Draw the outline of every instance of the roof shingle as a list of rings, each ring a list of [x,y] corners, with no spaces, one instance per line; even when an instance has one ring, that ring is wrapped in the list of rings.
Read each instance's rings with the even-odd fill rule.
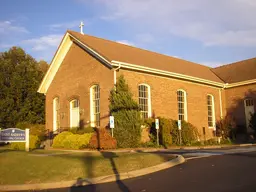
[[[228,83],[234,83],[249,80],[256,79],[256,57],[254,58],[237,62],[226,65],[224,65],[213,69],[211,70],[225,82]]]
[[[164,55],[154,52],[134,47],[126,45],[112,41],[100,38],[87,35],[83,35],[77,32],[72,31],[68,31],[69,35],[70,34],[89,47],[110,61],[114,60],[142,66],[176,73],[190,76],[212,81],[217,82],[224,83],[218,76],[213,73],[209,67],[198,64],[184,60]]]

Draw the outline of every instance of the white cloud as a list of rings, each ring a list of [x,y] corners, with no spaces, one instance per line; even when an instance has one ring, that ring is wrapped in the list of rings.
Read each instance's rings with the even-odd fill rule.
[[[50,30],[54,31],[62,29],[66,29],[65,30],[74,28],[77,27],[78,29],[81,21],[72,21],[70,22],[63,23],[53,24],[49,25]],[[84,25],[87,25],[87,22],[84,22]]]
[[[94,0],[104,6],[104,13],[101,17],[106,20],[122,20],[123,23],[130,24],[135,28],[139,27],[152,32],[152,31],[174,35],[202,42],[206,46],[239,46],[256,47],[256,24],[255,20],[256,16],[256,0],[195,0],[168,0],[159,2],[159,0],[113,0],[109,1],[103,0]]]
[[[127,40],[120,40],[116,41],[116,42],[127,45],[131,46],[135,46],[136,45],[132,42]]]
[[[29,31],[24,27],[16,25],[18,26],[15,26],[12,21],[0,21],[0,34],[3,35],[3,34],[6,35],[16,35],[18,33],[29,33]]]
[[[39,51],[46,50],[50,48],[57,48],[63,36],[64,35],[56,34],[50,34],[52,35],[41,36],[43,37],[36,38],[25,40],[22,41],[21,44],[31,46],[31,49],[34,51]]]
[[[141,34],[137,34],[136,37],[137,41],[144,43],[150,43],[154,42],[154,38],[153,35],[152,35],[148,33],[143,33]]]

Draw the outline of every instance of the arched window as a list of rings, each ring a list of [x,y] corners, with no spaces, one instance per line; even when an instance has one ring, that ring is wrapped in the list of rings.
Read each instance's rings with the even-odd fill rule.
[[[140,84],[138,88],[139,90],[139,106],[141,111],[142,117],[142,118],[146,118],[151,117],[151,97],[150,86],[145,84],[141,84],[141,86]]]
[[[73,99],[75,100],[70,101],[70,125],[71,129],[73,127],[79,127],[80,120],[79,105],[79,100],[77,99]]]
[[[207,95],[207,99],[208,115],[208,126],[209,128],[213,128],[215,125],[215,116],[214,101],[214,97],[211,95]]]
[[[187,121],[187,103],[186,92],[183,90],[178,90],[177,93],[178,109],[178,120],[183,120]]]
[[[59,110],[60,108],[59,97],[55,97],[53,100],[53,132],[57,131],[60,127],[60,115]]]
[[[93,85],[90,89],[90,112],[91,126],[94,127],[99,127],[100,125],[100,86],[98,85]]]

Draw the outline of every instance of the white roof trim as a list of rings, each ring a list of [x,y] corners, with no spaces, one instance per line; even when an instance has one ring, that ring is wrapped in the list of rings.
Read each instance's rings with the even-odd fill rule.
[[[68,51],[72,44],[72,42],[70,38],[68,33],[66,33],[54,57],[46,74],[43,79],[37,92],[42,93],[46,93],[52,81],[60,66]]]
[[[38,90],[39,93],[44,93],[45,95],[47,91],[62,62],[64,59],[73,42],[72,40],[77,43],[81,46],[88,52],[92,54],[102,61],[106,65],[111,68],[115,66],[120,67],[120,66],[125,69],[130,69],[145,72],[172,77],[196,82],[210,85],[223,88],[230,88],[249,84],[256,83],[256,79],[241,82],[229,84],[227,82],[226,84],[204,79],[191,76],[168,71],[151,68],[119,61],[113,60],[110,62],[104,57],[98,53],[88,46],[83,43],[78,39],[72,35],[67,32],[64,37],[55,55],[47,72],[42,81]]]
[[[50,85],[60,66],[65,57],[73,42],[72,40],[73,40],[81,46],[87,51],[92,54],[98,58],[102,61],[109,67],[112,68],[112,64],[105,58],[95,51],[83,43],[73,36],[67,32],[62,41],[55,55],[47,72],[43,79],[37,92],[46,94],[47,91]]]
[[[118,61],[112,60],[112,64],[113,66],[117,66],[121,65],[121,68],[125,68],[130,69],[141,71],[148,72],[156,74],[168,76],[177,78],[182,79],[193,81],[201,83],[204,83],[209,85],[213,85],[219,87],[224,87],[224,83],[215,82],[213,81],[207,80],[200,78],[195,77],[181,74],[158,69],[146,67],[134,64],[127,63]]]
[[[227,83],[225,84],[225,88],[230,88],[246,85],[256,83],[256,79],[252,79],[252,80],[243,81],[229,84]]]

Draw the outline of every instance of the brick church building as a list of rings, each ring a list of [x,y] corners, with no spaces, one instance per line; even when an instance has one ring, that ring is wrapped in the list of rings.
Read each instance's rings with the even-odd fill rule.
[[[118,77],[123,74],[135,98],[138,102],[141,108],[144,119],[153,115],[176,119],[185,120],[196,126],[202,134],[202,127],[206,127],[206,133],[210,137],[217,121],[227,115],[231,115],[235,120],[237,125],[250,132],[252,131],[248,125],[250,117],[250,113],[254,113],[255,109],[256,95],[256,58],[242,61],[215,68],[212,68],[191,62],[134,47],[72,31],[67,31],[62,40],[55,54],[48,71],[39,87],[38,92],[46,95],[46,128],[52,131],[56,131],[60,128],[65,128],[91,125],[94,127],[104,127],[108,125],[109,119],[109,95]]]

